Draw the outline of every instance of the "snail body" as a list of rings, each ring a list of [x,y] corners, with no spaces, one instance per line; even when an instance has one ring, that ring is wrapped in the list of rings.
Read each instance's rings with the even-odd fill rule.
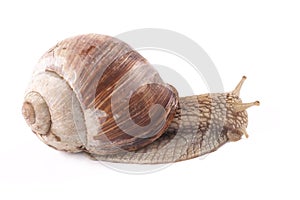
[[[232,92],[224,93],[205,94],[179,98],[176,89],[172,86],[163,82],[157,71],[151,66],[147,60],[125,43],[113,37],[94,34],[89,34],[69,38],[60,42],[43,55],[38,63],[31,82],[26,92],[22,110],[24,118],[35,134],[46,144],[58,150],[73,152],[86,152],[98,159],[113,162],[150,164],[161,163],[167,163],[190,159],[214,151],[227,142],[240,140],[243,135],[247,136],[246,129],[248,122],[246,108],[260,103],[258,102],[244,104],[239,97],[239,92],[244,81],[245,76]]]

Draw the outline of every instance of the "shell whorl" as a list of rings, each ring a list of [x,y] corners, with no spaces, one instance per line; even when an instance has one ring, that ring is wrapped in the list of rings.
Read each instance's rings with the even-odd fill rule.
[[[27,90],[23,106],[23,116],[34,133],[44,142],[48,145],[57,149],[72,152],[77,152],[81,151],[83,136],[86,130],[84,124],[84,120],[80,105],[73,91],[65,81],[55,73],[46,71],[47,72],[35,74]]]
[[[22,111],[24,118],[29,126],[31,127],[32,131],[36,133],[37,134],[44,135],[48,133],[50,129],[51,123],[51,119],[49,111],[49,108],[47,104],[43,98],[39,93],[35,92],[31,92],[26,95],[25,100],[23,104]]]

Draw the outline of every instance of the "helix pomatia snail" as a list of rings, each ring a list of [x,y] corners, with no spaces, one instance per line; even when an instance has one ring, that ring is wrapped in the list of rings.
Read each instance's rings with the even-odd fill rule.
[[[248,122],[246,108],[255,105],[259,105],[258,101],[251,103],[243,103],[239,97],[239,93],[245,78],[244,76],[233,92],[206,94],[179,98],[175,88],[163,82],[156,70],[138,53],[125,43],[113,37],[94,34],[89,34],[69,38],[60,42],[41,57],[33,74],[33,78],[26,92],[22,111],[24,118],[35,134],[46,144],[56,149],[71,152],[86,152],[101,160],[113,162],[132,163],[146,163],[150,164],[175,162],[192,158],[214,151],[227,142],[240,140],[243,135],[247,136],[246,129]]]

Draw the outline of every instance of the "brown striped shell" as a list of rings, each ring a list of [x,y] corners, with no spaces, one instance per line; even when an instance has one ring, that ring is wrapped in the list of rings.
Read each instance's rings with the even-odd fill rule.
[[[79,152],[85,150],[91,153],[101,155],[112,154],[127,150],[131,151],[136,150],[152,142],[162,135],[172,121],[178,102],[178,94],[172,86],[164,83],[156,70],[137,52],[124,42],[112,37],[94,34],[88,34],[74,37],[61,41],[42,56],[38,63],[31,82],[26,92],[25,102],[23,106],[23,114],[27,122],[39,138],[47,144],[57,149],[72,152]]]

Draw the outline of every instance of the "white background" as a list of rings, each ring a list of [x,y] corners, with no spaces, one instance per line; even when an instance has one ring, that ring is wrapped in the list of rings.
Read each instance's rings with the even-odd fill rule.
[[[110,198],[121,199],[261,199],[299,199],[300,172],[299,155],[300,151],[299,144],[299,76],[297,70],[300,65],[300,6],[298,1],[265,1],[261,0],[243,1],[239,0],[215,1],[183,1],[179,2],[173,1],[88,1],[15,1],[0,2],[0,15],[1,35],[0,39],[1,95],[0,176],[0,199],[106,199]],[[198,43],[209,55],[217,67],[226,90],[232,90],[241,76],[247,74],[248,78],[241,94],[244,101],[261,100],[261,106],[249,109],[249,124],[248,131],[251,138],[228,144],[202,160],[196,159],[175,164],[165,169],[155,173],[139,175],[130,175],[114,171],[85,157],[58,152],[48,147],[38,140],[26,125],[21,114],[21,109],[24,92],[34,66],[40,56],[59,41],[67,37],[84,33],[98,33],[112,35],[135,29],[148,27],[169,29],[183,34]]]

